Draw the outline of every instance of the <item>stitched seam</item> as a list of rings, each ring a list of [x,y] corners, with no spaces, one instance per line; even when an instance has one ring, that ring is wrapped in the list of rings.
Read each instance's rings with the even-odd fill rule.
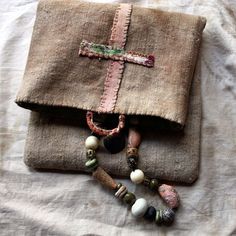
[[[117,99],[118,92],[120,85],[124,67],[124,62],[120,62],[112,61],[109,65],[106,76],[104,86],[104,91],[101,97],[100,104],[98,110],[100,112],[111,112],[114,110]],[[130,21],[131,13],[132,9],[132,5],[128,4],[121,4],[116,11],[114,17],[111,36],[109,41],[109,45],[123,49],[125,45],[126,41],[128,28]],[[116,65],[116,68],[113,66]]]
[[[92,58],[99,58],[110,59],[118,61],[130,62],[133,63],[149,67],[152,67],[154,64],[154,56],[150,55],[147,55],[131,51],[126,52],[126,51],[120,48],[116,48],[108,45],[98,44],[92,43],[94,42],[89,42],[85,40],[83,40],[80,45],[79,55],[86,56]]]

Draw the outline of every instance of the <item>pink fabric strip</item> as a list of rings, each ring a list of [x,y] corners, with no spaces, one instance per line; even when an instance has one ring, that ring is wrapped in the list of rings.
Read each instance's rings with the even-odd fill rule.
[[[104,89],[99,106],[98,111],[102,113],[110,113],[114,110],[117,98],[117,96],[121,81],[124,68],[124,61],[110,61],[109,64],[105,80]],[[126,41],[128,29],[131,17],[132,5],[128,4],[121,4],[116,11],[115,16],[113,22],[112,31],[109,43],[109,45],[123,49],[124,49]]]

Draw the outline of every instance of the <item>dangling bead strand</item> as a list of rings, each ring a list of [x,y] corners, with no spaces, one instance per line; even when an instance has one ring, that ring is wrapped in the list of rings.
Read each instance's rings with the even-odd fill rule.
[[[176,209],[179,205],[179,196],[177,192],[174,188],[173,186],[167,185],[164,184],[160,185],[158,180],[156,179],[150,179],[149,177],[145,176],[142,170],[138,169],[137,170],[138,153],[138,149],[140,145],[141,141],[141,136],[140,132],[138,132],[137,128],[130,128],[129,130],[128,141],[128,145],[126,154],[128,166],[131,168],[130,178],[132,182],[136,184],[140,184],[142,183],[146,186],[148,186],[150,190],[154,191],[158,191],[159,194],[164,201],[170,208],[166,209],[164,212],[160,211],[156,213],[158,222],[161,222],[163,217],[164,217],[166,222],[168,218],[170,222],[171,220],[173,220],[173,210],[171,209]],[[169,218],[164,216],[168,215],[169,214],[167,213],[171,213]],[[153,208],[150,212],[154,212]]]
[[[175,213],[172,209],[178,208],[179,202],[179,198],[178,194],[175,189],[171,186],[163,184],[160,186],[158,180],[150,178],[144,175],[143,170],[137,169],[138,157],[138,149],[141,142],[141,136],[139,132],[135,129],[130,129],[128,140],[128,145],[126,154],[127,158],[127,162],[132,171],[131,170],[130,177],[131,181],[136,184],[140,184],[142,183],[146,186],[148,186],[151,190],[160,192],[158,193],[169,207],[163,210],[162,209],[156,210],[156,208],[148,205],[147,201],[143,198],[136,199],[136,197],[133,193],[129,192],[127,188],[123,184],[119,183],[117,184],[113,178],[104,170],[98,166],[98,162],[96,156],[96,150],[98,149],[100,141],[96,136],[92,135],[87,138],[85,142],[87,160],[85,165],[92,173],[93,177],[99,181],[103,185],[112,190],[115,190],[115,196],[127,204],[131,206],[131,211],[132,215],[138,218],[143,217],[149,221],[154,221],[158,224],[165,224],[169,225],[174,221]]]

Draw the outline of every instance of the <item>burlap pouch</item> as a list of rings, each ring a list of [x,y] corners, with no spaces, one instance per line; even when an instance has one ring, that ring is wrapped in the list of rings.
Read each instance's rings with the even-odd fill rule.
[[[84,57],[78,55],[80,43],[85,39],[91,42],[107,45],[111,34],[111,30],[118,5],[86,3],[73,0],[69,1],[57,0],[44,0],[39,3],[28,60],[22,85],[16,99],[18,105],[36,111],[32,112],[25,152],[25,163],[34,168],[40,168],[87,171],[84,166],[85,158],[84,141],[89,134],[89,130],[85,122],[85,110],[99,111],[106,75],[110,60],[101,60]],[[143,140],[140,149],[139,167],[148,175],[169,180],[190,183],[196,179],[198,174],[200,122],[200,88],[199,79],[195,77],[189,98],[191,85],[203,29],[205,25],[205,18],[177,13],[166,12],[155,9],[147,9],[133,6],[126,42],[125,50],[155,55],[155,65],[151,68],[127,62],[117,91],[115,104],[111,114],[124,114],[128,117],[134,116],[141,120]],[[102,146],[98,153],[99,162],[103,168],[114,175],[125,176],[130,174],[126,163],[125,150],[115,155],[108,154]]]

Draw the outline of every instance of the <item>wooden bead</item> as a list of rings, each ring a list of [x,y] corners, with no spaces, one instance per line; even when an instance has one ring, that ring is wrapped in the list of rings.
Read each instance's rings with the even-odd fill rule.
[[[144,180],[144,176],[145,178],[143,171],[139,169],[137,169],[133,171],[130,173],[130,178],[133,183],[138,184],[142,183]]]
[[[99,167],[92,173],[93,177],[97,179],[100,183],[109,188],[115,190],[117,185],[113,178],[112,177],[100,167]]]
[[[135,159],[136,160],[138,160],[138,149],[137,148],[129,147],[128,146],[126,153],[127,158],[130,158],[131,157]]]
[[[148,206],[147,202],[144,198],[140,198],[136,200],[131,209],[132,214],[136,217],[142,217],[146,212],[148,208]]]
[[[85,147],[88,149],[96,150],[98,148],[99,144],[99,139],[97,137],[93,136],[89,136],[86,140],[85,143]]]
[[[161,197],[168,206],[173,209],[173,208],[177,208],[179,205],[179,196],[177,192],[174,187],[169,185],[163,184],[158,188],[158,191]]]
[[[115,196],[121,199],[122,199],[127,192],[127,188],[126,187],[122,185],[115,194]]]
[[[149,206],[145,214],[144,213],[144,218],[150,221],[151,221],[155,220],[156,216],[156,210],[153,206]]]
[[[124,195],[123,200],[124,202],[130,205],[131,205],[135,202],[136,198],[134,194],[130,192],[128,192]]]

